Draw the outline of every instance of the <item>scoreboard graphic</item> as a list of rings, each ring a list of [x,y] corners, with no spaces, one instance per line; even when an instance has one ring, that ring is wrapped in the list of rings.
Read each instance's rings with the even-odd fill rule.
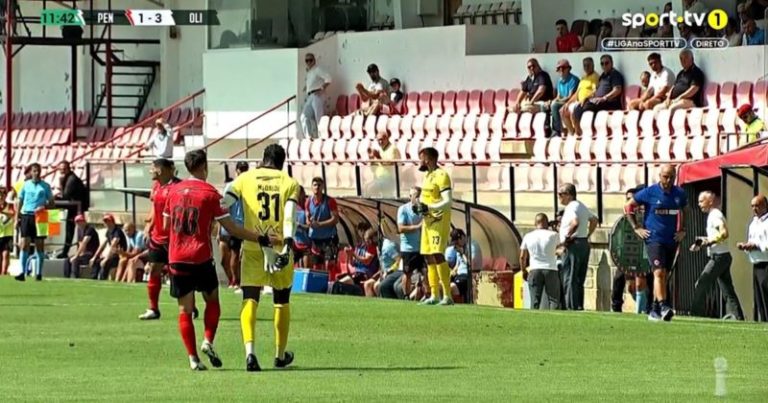
[[[149,9],[105,10],[50,9],[43,9],[40,16],[42,25],[47,26],[75,26],[100,25],[160,26],[197,26],[220,25],[216,10],[171,10]]]

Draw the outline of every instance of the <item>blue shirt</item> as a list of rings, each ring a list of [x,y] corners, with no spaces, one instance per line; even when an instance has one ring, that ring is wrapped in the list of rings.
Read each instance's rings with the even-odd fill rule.
[[[571,96],[576,90],[580,81],[577,76],[576,76],[569,72],[569,76],[566,77],[564,81],[562,77],[558,80],[557,86],[558,96],[561,98],[567,98]]]
[[[746,45],[764,45],[765,43],[765,32],[763,29],[757,28],[755,32],[752,36],[745,34],[746,40]]]
[[[421,229],[418,230],[401,234],[400,235],[400,252],[420,252],[421,233]],[[415,225],[421,223],[421,216],[413,212],[412,205],[410,202],[403,205],[398,208],[397,221],[397,225]]]
[[[136,249],[142,252],[145,248],[144,236],[142,231],[136,231],[133,237],[129,237],[126,233],[128,249]]]
[[[455,246],[451,245],[446,249],[445,256],[449,267],[456,268],[458,274],[469,274],[469,263],[466,256],[456,250]],[[473,239],[471,243],[470,251],[473,270],[482,270],[482,255],[479,243]]]
[[[655,184],[635,194],[634,198],[636,202],[644,207],[645,211],[644,226],[650,232],[650,236],[646,241],[647,245],[655,243],[665,245],[675,245],[674,236],[677,230],[678,215],[687,204],[687,197],[683,189],[677,186],[673,186],[669,192],[665,192],[659,184]]]
[[[51,188],[49,184],[42,180],[36,182],[30,179],[26,181],[22,187],[19,197],[21,204],[21,214],[34,214],[39,207],[44,207],[53,196]]]
[[[242,200],[239,199],[229,207],[229,213],[231,218],[242,227],[244,223],[244,216]],[[222,236],[229,236],[229,234],[223,226],[220,226],[220,232]],[[225,187],[224,194],[226,194],[229,192],[233,182],[229,182]]]
[[[394,242],[390,240],[385,238],[382,244],[381,250],[379,256],[382,271],[389,271],[397,260],[398,256],[398,245]]]

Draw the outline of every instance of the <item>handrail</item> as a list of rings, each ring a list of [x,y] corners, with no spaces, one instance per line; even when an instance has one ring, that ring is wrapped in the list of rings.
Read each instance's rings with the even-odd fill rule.
[[[604,165],[608,164],[625,165],[641,165],[652,164],[656,165],[671,164],[682,164],[690,160],[655,160],[651,161],[647,160],[635,161],[624,160],[620,161],[604,160],[544,160],[522,159],[498,159],[496,160],[473,161],[459,160],[439,160],[438,165],[448,164],[460,166],[483,166],[493,164],[524,164],[561,165],[571,164],[580,165]],[[361,160],[335,159],[331,161],[318,160],[292,159],[288,159],[285,163],[321,163],[325,164],[330,163],[352,163],[373,164],[399,164],[408,163],[415,164],[420,162],[413,160],[387,160],[373,159]]]
[[[240,155],[254,147],[257,146],[277,134],[288,128],[296,123],[295,119],[294,121],[290,122],[289,123],[274,131],[268,135],[258,140],[254,143],[248,146],[242,150],[234,154],[229,157],[231,159],[236,157]]]
[[[281,106],[286,104],[295,99],[296,99],[296,95],[292,95],[284,100],[265,111],[260,114],[254,118],[242,124],[236,128],[225,134],[217,138],[201,149],[206,150],[210,147],[235,133],[236,132],[246,127],[257,120],[276,110]]]
[[[126,128],[123,133],[119,134],[87,151],[83,154],[72,159],[70,163],[81,160],[92,154],[97,150],[101,149],[112,143],[116,140],[130,133],[133,133],[136,129],[143,128],[143,126],[161,116],[166,112],[175,108],[205,93],[205,89],[201,89],[193,94],[187,96],[179,100],[162,110],[151,115],[140,122]],[[56,169],[45,174],[43,177],[49,176],[55,173]]]

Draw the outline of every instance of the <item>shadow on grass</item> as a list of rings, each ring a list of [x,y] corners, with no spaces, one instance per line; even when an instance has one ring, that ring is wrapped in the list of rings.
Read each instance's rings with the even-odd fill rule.
[[[467,368],[465,367],[453,366],[428,366],[400,367],[312,367],[293,366],[284,369],[268,368],[262,369],[262,372],[283,371],[291,372],[294,371],[316,371],[320,372],[325,371],[372,372],[403,371],[409,372],[414,371],[433,371],[456,370],[462,370]],[[229,371],[244,372],[243,369],[229,368],[222,369],[216,369],[215,372],[224,371]]]

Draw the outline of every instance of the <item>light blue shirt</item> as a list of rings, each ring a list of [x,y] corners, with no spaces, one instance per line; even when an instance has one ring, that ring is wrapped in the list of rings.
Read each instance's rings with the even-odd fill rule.
[[[388,239],[384,239],[379,256],[382,271],[389,271],[394,264],[397,260],[399,252],[398,251],[398,244]]]
[[[420,252],[421,233],[421,229],[418,230],[401,234],[400,235],[400,252]],[[398,208],[397,221],[397,225],[413,225],[420,224],[422,219],[419,215],[413,212],[412,203],[409,202],[403,205]]]
[[[136,231],[133,237],[126,236],[127,240],[127,248],[130,250],[135,248],[139,251],[144,251],[145,247],[144,235],[142,231]]]
[[[571,96],[576,90],[580,81],[577,76],[569,72],[569,76],[566,77],[564,81],[562,77],[558,80],[557,85],[558,97],[563,98],[567,98]]]
[[[753,45],[765,45],[765,30],[761,29],[762,28],[757,28],[755,32],[752,36],[745,34],[746,41],[746,45],[750,46]]]
[[[244,223],[244,214],[242,202],[241,200],[238,200],[229,207],[229,212],[232,219],[242,227]],[[222,236],[229,236],[229,234],[223,226],[220,226],[220,232]],[[229,182],[225,187],[224,194],[226,194],[230,191],[233,182]]]
[[[53,196],[51,188],[49,184],[42,180],[36,182],[30,179],[30,180],[25,181],[20,193],[19,198],[22,207],[20,212],[23,214],[34,214],[39,207],[44,207]]]
[[[446,249],[445,256],[447,262],[452,269],[456,268],[458,275],[469,274],[469,263],[466,256],[463,254],[458,252],[455,247],[452,245]],[[482,253],[479,244],[474,240],[472,240],[470,250],[472,266],[475,270],[482,270]]]

